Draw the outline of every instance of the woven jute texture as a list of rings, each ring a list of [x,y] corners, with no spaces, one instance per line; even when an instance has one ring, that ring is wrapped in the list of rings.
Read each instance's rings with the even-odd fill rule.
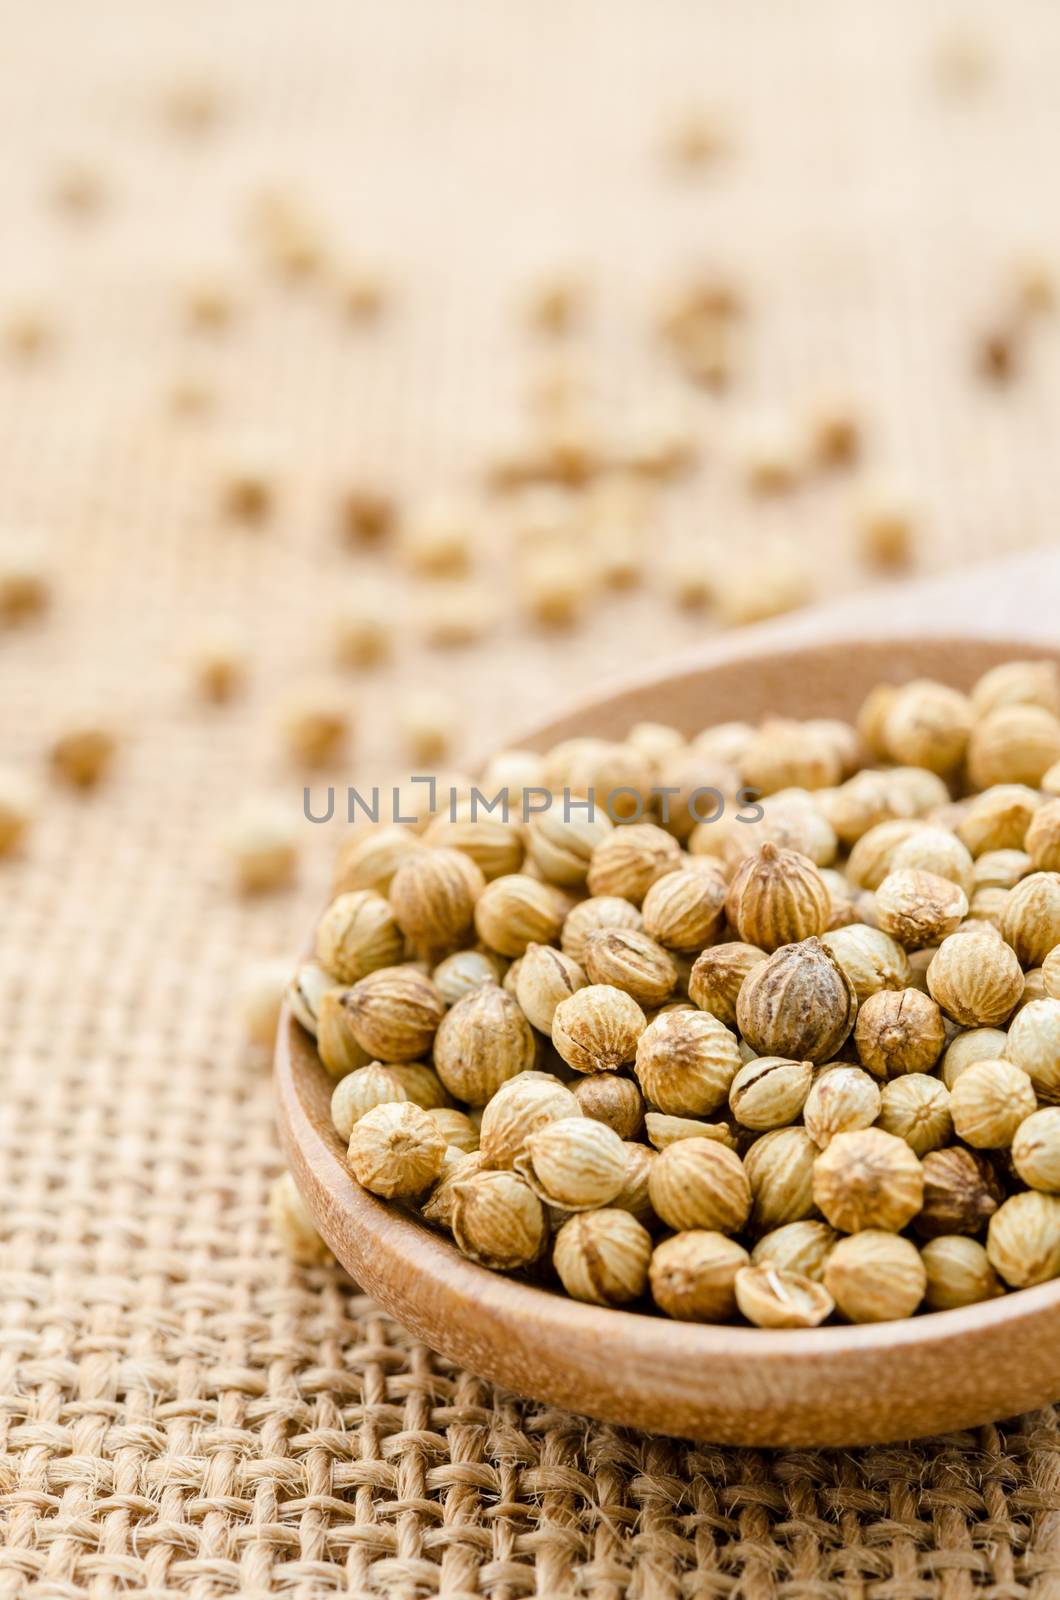
[[[1057,246],[1060,10],[1035,0],[989,9],[927,5],[579,0],[574,4],[317,0],[113,0],[94,6],[39,0],[7,13],[0,59],[0,313],[40,306],[55,337],[34,359],[0,361],[0,517],[50,539],[58,580],[50,618],[0,635],[0,759],[43,775],[46,738],[72,706],[103,707],[123,732],[116,771],[100,793],[76,800],[44,781],[39,821],[21,858],[0,867],[0,1594],[67,1597],[277,1595],[707,1597],[753,1600],[1009,1600],[1060,1595],[1060,1431],[1052,1412],[906,1448],[770,1456],[629,1435],[503,1395],[412,1342],[336,1270],[293,1270],[269,1238],[265,1200],[278,1167],[266,1057],[242,1042],[235,993],[250,959],[296,951],[323,896],[334,831],[305,825],[299,886],[256,902],[236,897],[218,840],[245,797],[272,791],[300,817],[302,780],[280,757],[274,706],[287,685],[326,666],[326,613],[335,593],[389,558],[344,553],[333,528],[336,491],[366,475],[411,495],[469,475],[493,426],[515,419],[532,358],[510,315],[534,263],[575,261],[598,289],[583,350],[606,403],[633,404],[655,359],[647,329],[657,289],[701,259],[733,266],[755,308],[745,378],[732,401],[699,400],[708,460],[667,510],[658,538],[709,536],[742,552],[785,534],[815,556],[823,593],[855,586],[842,485],[753,508],[726,465],[726,442],[746,405],[800,406],[818,380],[845,383],[869,419],[873,459],[907,475],[924,501],[924,570],[1049,539],[1060,494],[1056,336],[1044,326],[1020,381],[1002,396],[970,380],[968,338],[1012,251]],[[425,678],[457,696],[478,749],[574,690],[694,638],[707,624],[672,611],[653,585],[600,607],[564,648],[512,624],[464,658],[403,649],[393,667],[349,687],[358,718],[353,776],[367,784],[401,765],[392,717],[399,693]],[[294,184],[338,255],[393,267],[398,305],[377,331],[351,331],[326,280],[290,287],[268,277],[247,239],[247,217],[261,189]],[[208,712],[194,704],[183,657],[199,621],[234,614],[252,633],[252,684],[237,706]],[[257,532],[227,526],[215,511],[220,464],[246,430],[265,439],[278,479],[277,515]],[[680,183],[661,174],[656,153],[669,117],[699,100],[730,118],[733,156],[715,175]],[[187,332],[178,297],[189,274],[218,270],[235,286],[234,326],[213,338]],[[936,52],[956,28],[988,40],[988,72],[975,94],[939,93]],[[61,216],[48,194],[69,163],[86,163],[103,184],[98,216]],[[217,125],[196,135],[172,127],[172,95],[202,81],[217,85]],[[210,415],[175,418],[167,397],[190,378],[211,388]],[[500,540],[486,569],[503,601],[507,582]]]

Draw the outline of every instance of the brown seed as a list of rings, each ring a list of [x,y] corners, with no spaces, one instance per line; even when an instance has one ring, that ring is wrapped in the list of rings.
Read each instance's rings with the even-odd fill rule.
[[[930,1153],[922,1161],[923,1181],[923,1205],[915,1221],[915,1231],[926,1239],[953,1233],[973,1235],[979,1232],[997,1208],[1004,1193],[992,1166],[986,1158],[961,1146],[950,1146]]]
[[[374,1193],[387,1198],[416,1196],[429,1187],[441,1174],[446,1148],[446,1142],[425,1111],[410,1101],[378,1104],[358,1119],[351,1132],[347,1160],[350,1170],[361,1185]]]
[[[878,1078],[891,1078],[907,1072],[927,1072],[935,1065],[945,1043],[945,1029],[939,1008],[935,1001],[918,990],[911,988],[899,991],[882,990],[868,998],[859,1010],[855,1031],[855,1041],[862,1064]]]
[[[445,1012],[444,1002],[432,982],[413,966],[393,966],[373,971],[347,991],[343,1003],[349,1008],[355,1040],[372,1056],[383,1061],[411,1061],[428,1053]]]
[[[434,1043],[434,1062],[440,1080],[454,1097],[471,1105],[485,1106],[508,1080],[536,1066],[537,1042],[531,1028],[516,1001],[500,985],[482,985],[455,1004],[440,1021]]]
[[[389,898],[394,917],[402,932],[421,950],[442,951],[460,942],[471,930],[477,900],[485,888],[485,880],[479,867],[463,851],[437,848],[412,853],[399,867],[391,883]]]
[[[766,842],[755,856],[748,857],[740,866],[730,885],[726,899],[726,915],[742,940],[770,952],[826,931],[831,915],[831,897],[818,869],[809,858]]]
[[[857,1000],[853,987],[831,952],[819,939],[811,938],[799,944],[785,945],[751,970],[741,987],[737,1003],[737,1019],[741,1034],[758,1053],[821,1063],[833,1059],[852,1029],[857,1012]]]
[[[573,1086],[574,1097],[583,1115],[604,1123],[615,1130],[624,1141],[632,1140],[642,1127],[644,1114],[644,1100],[636,1084],[630,1079],[615,1073],[598,1073],[582,1079]]]
[[[933,873],[907,869],[887,874],[877,890],[875,902],[879,927],[909,949],[935,944],[954,931],[968,911],[967,897],[959,887]]]

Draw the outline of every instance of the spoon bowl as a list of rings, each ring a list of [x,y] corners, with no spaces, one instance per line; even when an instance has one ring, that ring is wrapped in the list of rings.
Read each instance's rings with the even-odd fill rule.
[[[649,1431],[747,1446],[816,1447],[879,1443],[977,1425],[1060,1399],[1060,1280],[959,1310],[924,1314],[907,1321],[780,1332],[675,1322],[647,1312],[600,1308],[479,1268],[418,1219],[360,1189],[345,1168],[343,1144],[330,1123],[331,1082],[320,1064],[311,1039],[286,1012],[279,1032],[276,1060],[280,1132],[291,1171],[324,1240],[364,1290],[427,1345],[481,1376],[534,1399]],[[785,648],[728,648],[703,660],[656,672],[597,700],[588,700],[516,741],[539,750],[582,732],[617,738],[639,720],[664,720],[688,735],[711,723],[773,715],[850,718],[875,682],[931,676],[964,688],[992,665],[1029,653],[1026,643],[960,638],[863,639]],[[1035,648],[1032,654],[1060,661],[1060,650]]]

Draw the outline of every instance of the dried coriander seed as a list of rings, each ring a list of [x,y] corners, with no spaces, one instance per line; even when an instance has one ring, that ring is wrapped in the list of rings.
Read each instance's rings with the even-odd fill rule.
[[[433,1069],[418,1063],[390,1063],[372,1062],[352,1070],[337,1083],[331,1099],[331,1119],[340,1137],[348,1141],[355,1126],[362,1116],[379,1105],[411,1102],[426,1110],[448,1107],[448,1096]]]
[[[447,1006],[451,1006],[483,983],[497,983],[503,978],[505,963],[490,953],[475,949],[455,951],[438,963],[431,972],[431,978]]]
[[[1032,1189],[1009,1196],[990,1219],[986,1247],[990,1263],[1010,1287],[1021,1288],[1048,1281],[1060,1275],[1060,1197]]]
[[[943,776],[956,772],[963,762],[974,722],[972,709],[967,697],[945,685],[925,680],[915,680],[899,689],[891,702],[884,721],[883,736],[889,755],[896,762],[926,769]]]
[[[582,900],[571,909],[562,924],[561,946],[564,953],[580,965],[584,963],[586,941],[590,933],[606,928],[619,928],[638,929],[643,926],[641,912],[631,903],[616,896],[601,896]]]
[[[662,1150],[652,1167],[649,1182],[649,1193],[653,1209],[666,1224],[676,1230],[705,1229],[730,1234],[739,1232],[747,1221],[751,1208],[751,1189],[740,1158],[720,1142],[704,1138],[682,1139]]]
[[[857,1001],[853,986],[828,948],[816,937],[782,947],[750,971],[741,988],[737,1003],[737,1021],[741,1034],[759,1054],[823,1062],[833,1059],[852,1029],[857,1012]]]
[[[534,1027],[550,1036],[556,1007],[560,1002],[586,986],[589,981],[580,965],[551,945],[532,943],[527,946],[521,959],[515,986],[515,995],[525,1015]]]
[[[410,827],[395,825],[355,833],[339,852],[333,887],[334,895],[360,890],[371,890],[384,897],[388,896],[391,883],[399,867],[408,856],[424,848],[421,840]]]
[[[449,1009],[438,1023],[434,1044],[434,1067],[447,1090],[458,1099],[474,1106],[486,1106],[503,1084],[536,1065],[538,1045],[532,1030],[516,1001],[499,985],[481,985]]]
[[[587,880],[590,895],[614,895],[639,905],[655,882],[681,865],[682,853],[676,839],[655,824],[644,823],[613,830],[593,850]]]
[[[1029,1076],[1021,1069],[1004,1060],[992,1061],[975,1062],[959,1077],[950,1094],[950,1109],[955,1129],[959,1137],[974,1148],[999,1148],[1008,1146],[1021,1122],[1037,1108],[1037,1099]]]
[[[445,1140],[425,1111],[410,1101],[377,1104],[357,1120],[351,1132],[347,1161],[354,1176],[363,1187],[386,1198],[410,1197],[423,1193],[441,1174],[446,1148]]]
[[[597,1209],[612,1202],[623,1184],[626,1164],[625,1148],[619,1136],[605,1124],[583,1116],[579,1110],[574,1116],[548,1122],[525,1140],[523,1151],[515,1158],[514,1167],[547,1205],[572,1212]]]
[[[731,881],[725,903],[728,919],[743,941],[770,952],[826,931],[831,915],[831,898],[818,869],[808,858],[794,851],[783,850],[768,842],[744,861]]]
[[[784,1126],[794,1122],[802,1111],[813,1080],[813,1064],[808,1061],[790,1061],[782,1058],[764,1057],[741,1066],[733,1079],[729,1092],[729,1106],[737,1122],[746,1128],[763,1131]]]
[[[454,1177],[450,1210],[450,1225],[454,1240],[462,1253],[480,1265],[499,1271],[509,1271],[530,1265],[541,1257],[548,1245],[549,1229],[544,1207],[529,1185],[514,1172],[480,1170],[464,1175],[463,1169]]]
[[[584,948],[584,967],[591,984],[613,986],[624,991],[645,1008],[655,1008],[665,1003],[677,985],[677,968],[670,954],[643,930],[601,929],[587,935]]]
[[[724,920],[726,885],[722,872],[711,868],[707,863],[701,863],[692,869],[670,872],[659,878],[647,891],[642,904],[645,932],[668,949],[679,952],[698,953],[720,933]]]
[[[925,1073],[912,1073],[897,1078],[885,1084],[880,1092],[879,1127],[906,1142],[916,1156],[922,1158],[933,1150],[940,1149],[952,1139],[953,1131],[949,1092],[943,1083]]]
[[[649,1141],[655,1150],[660,1151],[681,1139],[699,1137],[715,1139],[735,1150],[735,1139],[732,1131],[727,1123],[708,1123],[700,1119],[648,1111],[645,1115],[645,1130]]]
[[[634,1059],[638,1041],[647,1024],[644,1012],[634,999],[623,991],[609,985],[594,984],[581,989],[557,1006],[553,1016],[552,1041],[562,1059],[576,1071],[586,1073],[616,1070]]]
[[[1029,1076],[1036,1092],[1041,1099],[1048,1102],[1060,1102],[1060,1000],[1044,999],[1031,1002],[1020,1009],[1010,1024],[1003,1053],[1005,1058],[1023,1069]]]
[[[329,1075],[339,1079],[368,1063],[372,1059],[358,1042],[353,1030],[353,1019],[345,1002],[348,991],[340,987],[333,987],[320,995],[316,1011],[316,1028],[317,1050],[322,1064]]]
[[[690,1000],[703,1011],[711,1013],[717,1020],[730,1027],[736,1023],[737,1002],[744,980],[750,971],[766,959],[766,953],[757,947],[736,941],[704,950],[697,958],[689,976],[688,991]]]
[[[1007,894],[999,922],[999,932],[1024,967],[1039,967],[1046,957],[1060,942],[1060,872],[1036,872],[1024,878]]]
[[[996,1297],[1004,1292],[1004,1287],[991,1265],[985,1249],[978,1241],[962,1235],[942,1235],[926,1243],[921,1251],[921,1257],[927,1276],[927,1286],[923,1302],[932,1310],[944,1310],[977,1303]]]
[[[716,1231],[696,1229],[679,1232],[656,1246],[652,1254],[649,1271],[651,1294],[657,1306],[669,1316],[678,1320],[717,1323],[730,1321],[736,1311],[735,1276],[749,1261],[747,1251],[735,1241]]]
[[[767,1233],[755,1245],[751,1258],[753,1265],[770,1264],[782,1270],[794,1272],[818,1282],[822,1279],[825,1264],[832,1249],[841,1236],[826,1223],[811,1219],[786,1224]]]
[[[1060,1106],[1049,1106],[1033,1112],[1020,1123],[1011,1141],[1011,1156],[1014,1169],[1021,1180],[1032,1188],[1054,1194],[1060,1194]]]
[[[734,1286],[738,1309],[749,1322],[760,1328],[802,1328],[819,1326],[834,1311],[834,1300],[822,1283],[771,1263],[742,1267],[737,1273]]]
[[[910,966],[908,956],[900,944],[882,931],[862,924],[855,924],[822,934],[822,942],[831,952],[852,984],[860,1005],[879,990],[902,990],[910,985]]]
[[[741,1063],[735,1036],[710,1014],[684,1010],[661,1013],[640,1034],[636,1047],[635,1075],[647,1100],[665,1114],[702,1115],[724,1104]]]
[[[430,848],[411,854],[398,868],[390,884],[389,901],[396,927],[421,950],[445,950],[460,942],[472,929],[477,901],[485,889],[485,880],[479,867],[462,851],[445,848]]]
[[[429,978],[412,966],[393,966],[374,971],[357,982],[348,992],[344,1001],[350,1012],[354,1035],[360,1046],[379,1060],[399,1062],[415,1060],[429,1051],[445,1014],[444,1001]]]
[[[1002,1197],[1001,1186],[989,1161],[984,1157],[961,1146],[950,1146],[927,1153],[923,1160],[923,1203],[914,1223],[916,1232],[925,1238],[954,1233],[973,1235],[979,1233],[996,1210]]]
[[[992,930],[961,929],[941,942],[927,969],[927,986],[932,997],[951,1018],[967,1027],[995,1026],[1008,1018],[1023,995],[1023,976],[1018,958],[1008,944],[996,938]]]
[[[312,1218],[289,1172],[283,1172],[274,1182],[269,1191],[269,1218],[272,1229],[288,1257],[297,1265],[309,1267],[330,1264],[333,1258],[328,1247],[316,1231]]]
[[[831,1225],[847,1234],[869,1229],[897,1232],[904,1228],[920,1210],[923,1197],[924,1180],[920,1162],[905,1142],[875,1127],[836,1135],[816,1160],[813,1177],[813,1196],[817,1205]]]
[[[830,1254],[824,1270],[824,1284],[841,1315],[851,1323],[864,1323],[895,1320],[913,1315],[924,1296],[927,1284],[927,1274],[919,1252],[911,1242],[892,1233],[869,1229],[840,1240]]]
[[[1010,705],[998,708],[977,722],[972,731],[968,746],[968,774],[974,785],[981,790],[1000,784],[1023,784],[1035,789],[1045,773],[1060,757],[1060,721],[1055,714],[1036,705]]]
[[[788,1127],[765,1133],[750,1146],[744,1158],[744,1168],[751,1187],[753,1204],[751,1219],[752,1230],[759,1234],[774,1230],[786,1224],[810,1218],[815,1209],[813,1190],[814,1165],[819,1152],[806,1130],[800,1127]]]
[[[645,1227],[626,1210],[613,1207],[575,1215],[563,1224],[556,1236],[553,1252],[553,1263],[567,1293],[574,1299],[600,1305],[621,1305],[640,1298],[647,1288],[652,1249],[651,1237]]]
[[[597,1073],[582,1079],[573,1086],[574,1097],[582,1114],[601,1122],[612,1128],[625,1141],[632,1141],[642,1127],[644,1118],[644,1100],[635,1082],[616,1073]]]
[[[955,930],[968,911],[967,897],[960,887],[933,873],[907,869],[888,873],[876,890],[875,903],[879,927],[909,950],[936,944]]]
[[[522,873],[500,877],[485,885],[474,904],[474,922],[477,935],[489,948],[508,958],[521,957],[531,943],[549,944],[558,937],[564,924],[564,907],[552,887]]]
[[[404,952],[404,940],[390,907],[381,896],[366,890],[344,894],[332,901],[317,925],[315,948],[317,959],[337,984],[352,984],[378,968],[397,965]]]
[[[525,1152],[528,1139],[551,1122],[574,1117],[581,1113],[575,1095],[553,1075],[530,1070],[522,1072],[502,1084],[483,1108],[479,1143],[486,1163],[491,1167],[501,1169],[512,1168]]]
[[[881,1096],[879,1086],[869,1074],[854,1066],[839,1064],[820,1070],[810,1087],[802,1109],[805,1128],[819,1149],[825,1149],[837,1134],[856,1131],[872,1126],[880,1112]]]
[[[854,1035],[861,1063],[878,1078],[890,1078],[908,1072],[928,1072],[934,1067],[945,1043],[945,1029],[940,1009],[934,1000],[915,988],[901,990],[882,990],[868,998],[859,1010]]]

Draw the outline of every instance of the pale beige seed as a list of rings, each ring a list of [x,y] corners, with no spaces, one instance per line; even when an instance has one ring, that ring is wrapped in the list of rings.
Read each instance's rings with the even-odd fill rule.
[[[647,1100],[665,1114],[698,1116],[723,1106],[741,1062],[735,1036],[709,1013],[682,1010],[666,1012],[655,1018],[641,1034],[636,1047],[636,1077]]]
[[[681,866],[682,854],[677,839],[655,824],[644,823],[613,830],[594,848],[587,877],[588,892],[594,896],[617,896],[639,905],[655,881]]]
[[[284,888],[295,878],[298,864],[298,838],[295,824],[286,806],[264,799],[247,801],[240,810],[226,834],[225,845],[239,891],[248,894],[259,894]]]
[[[941,1148],[952,1139],[953,1125],[950,1110],[950,1094],[944,1084],[925,1073],[911,1073],[885,1083],[880,1094],[880,1108],[877,1125],[886,1132],[904,1140],[917,1157],[922,1158],[932,1151]]]
[[[794,1122],[802,1110],[813,1079],[813,1064],[808,1061],[792,1061],[774,1057],[759,1058],[740,1067],[729,1089],[729,1106],[736,1121],[746,1128],[763,1131],[781,1127]]]
[[[290,760],[298,765],[317,767],[334,765],[344,757],[352,728],[352,718],[348,695],[341,687],[327,683],[308,683],[293,690],[283,704],[280,717],[280,733]]]
[[[748,857],[738,869],[730,885],[726,899],[726,914],[741,940],[770,952],[826,931],[831,917],[831,898],[819,870],[809,858],[766,842],[755,856]]]
[[[987,1238],[987,1252],[991,1265],[1011,1288],[1024,1288],[1051,1280],[1060,1275],[1060,1197],[1031,1189],[1007,1198],[991,1218]]]
[[[499,1271],[511,1271],[530,1265],[541,1257],[548,1245],[549,1227],[544,1207],[529,1185],[514,1172],[480,1170],[468,1174],[458,1173],[453,1183],[450,1211],[450,1224],[454,1239],[461,1252],[480,1265]]]
[[[832,739],[817,732],[809,724],[786,719],[774,718],[763,723],[746,743],[740,759],[740,774],[744,783],[764,795],[791,788],[813,791],[833,787],[842,777],[842,763]]]
[[[891,702],[884,721],[883,736],[889,754],[896,762],[926,769],[943,776],[956,772],[963,762],[973,726],[972,708],[966,696],[945,685],[926,680],[914,680],[899,689]]]
[[[824,933],[821,941],[831,952],[850,981],[860,1004],[881,990],[902,990],[910,985],[910,965],[908,956],[901,945],[881,930],[861,924],[855,924]]]
[[[947,1089],[951,1089],[958,1076],[975,1060],[996,1059],[1004,1056],[1007,1037],[1005,1032],[996,1028],[977,1028],[957,1035],[944,1052],[940,1066],[940,1076]]]
[[[1011,889],[1032,870],[1032,861],[1026,851],[1017,849],[1000,849],[985,852],[978,857],[974,864],[973,878],[975,891],[990,888]]]
[[[425,1221],[451,1230],[453,1205],[455,1198],[455,1185],[458,1179],[466,1179],[485,1169],[484,1159],[478,1150],[467,1153],[450,1144],[447,1149],[441,1176],[421,1205],[421,1215]]]
[[[587,985],[589,979],[578,964],[550,945],[531,943],[527,947],[520,962],[515,988],[516,997],[524,1013],[535,1028],[550,1036],[555,1009],[559,1003]]]
[[[275,1044],[285,992],[290,976],[290,963],[283,957],[254,962],[243,970],[239,986],[239,1008],[244,1035],[253,1044],[270,1048]],[[4,851],[2,798],[0,798],[0,856]]]
[[[823,1284],[796,1272],[780,1268],[770,1262],[741,1268],[737,1273],[734,1286],[738,1309],[746,1319],[759,1328],[803,1328],[819,1326],[834,1311],[834,1300]]]
[[[1004,849],[1022,849],[1027,831],[1041,800],[1036,790],[1023,784],[1005,783],[993,786],[971,798],[955,830],[975,858],[989,851]]]
[[[615,1073],[597,1073],[578,1081],[573,1087],[574,1097],[583,1115],[604,1123],[615,1130],[624,1141],[631,1141],[642,1128],[644,1116],[644,1101],[635,1081]]]
[[[460,942],[471,930],[477,900],[484,890],[485,880],[478,866],[465,853],[454,849],[436,848],[413,853],[398,867],[390,886],[389,899],[394,917],[402,932],[421,950],[445,950]]]
[[[1041,968],[1044,997],[1055,999],[1060,998],[1060,945],[1045,957]]]
[[[959,1077],[950,1094],[950,1110],[955,1130],[959,1137],[975,1148],[994,1149],[1008,1146],[1021,1122],[1037,1109],[1037,1100],[1030,1077],[1020,1068],[1005,1060],[975,1062]]]
[[[1024,846],[1033,867],[1037,871],[1057,872],[1060,868],[1060,800],[1053,799],[1043,803],[1034,814],[1025,836]]]
[[[1060,715],[1060,674],[1054,662],[1024,660],[1005,662],[983,674],[977,681],[971,692],[971,703],[976,718],[980,719],[1003,707],[1014,705],[1035,705],[1055,715]]]
[[[879,1086],[869,1074],[854,1066],[841,1064],[824,1068],[812,1082],[803,1107],[804,1126],[818,1148],[824,1149],[837,1134],[854,1131],[871,1126],[880,1112],[881,1096]]]
[[[702,951],[693,965],[688,982],[689,999],[698,1007],[730,1027],[736,1023],[738,998],[745,979],[750,971],[766,959],[766,952],[737,940]]]
[[[830,1223],[845,1234],[870,1229],[899,1232],[921,1209],[924,1182],[921,1164],[905,1142],[875,1127],[836,1135],[814,1164],[813,1193],[815,1202]]]
[[[511,958],[522,956],[531,943],[549,944],[558,938],[564,923],[565,907],[553,888],[523,873],[500,877],[487,884],[478,896],[474,908],[475,929],[482,942],[503,956]]]
[[[813,1179],[814,1165],[819,1152],[806,1130],[797,1126],[768,1131],[753,1143],[744,1158],[745,1171],[751,1187],[753,1203],[751,1225],[754,1232],[761,1234],[810,1217],[814,1214]]]
[[[546,1204],[572,1212],[597,1209],[612,1202],[624,1182],[626,1158],[624,1143],[615,1132],[604,1124],[583,1116],[578,1111],[570,1117],[549,1121],[525,1140],[523,1151],[515,1158],[514,1167]]]
[[[399,964],[404,952],[404,938],[390,907],[381,896],[368,889],[340,895],[330,904],[317,925],[315,945],[317,960],[337,983],[351,985],[375,969]]]
[[[1009,945],[996,937],[992,930],[976,931],[963,929],[942,941],[927,970],[927,986],[932,997],[951,1018],[966,1027],[992,1027],[1007,1020],[1022,996],[1024,983],[1019,961]]]
[[[423,1193],[441,1175],[447,1143],[425,1111],[410,1101],[378,1104],[360,1117],[351,1131],[347,1159],[352,1174],[363,1187],[385,1198],[410,1197]]]
[[[457,1149],[463,1154],[475,1153],[479,1147],[479,1131],[467,1114],[451,1107],[441,1107],[436,1109],[429,1110],[427,1114],[445,1141],[448,1149]]]
[[[868,1230],[840,1240],[831,1253],[824,1270],[824,1283],[842,1316],[852,1323],[867,1323],[902,1319],[913,1315],[924,1296],[927,1285],[927,1273],[916,1246],[908,1240],[887,1232]]]
[[[1050,1103],[1060,1102],[1060,1000],[1047,999],[1031,1002],[1019,1011],[1010,1025],[1004,1050],[1004,1056],[1027,1073],[1039,1098]]]
[[[584,948],[584,965],[586,974],[592,984],[613,986],[632,996],[642,1007],[653,1009],[665,1003],[677,986],[678,972],[672,956],[643,930],[601,929],[587,935]]]
[[[581,901],[571,909],[562,925],[561,946],[564,953],[580,965],[584,963],[585,943],[590,933],[606,928],[619,928],[638,929],[642,927],[642,913],[630,902],[615,896],[598,896]]]
[[[1020,963],[1026,967],[1040,967],[1046,957],[1060,942],[1060,872],[1036,872],[1025,878],[1008,893],[999,922],[999,930],[1003,938],[1013,949]]]
[[[311,1216],[289,1172],[284,1172],[277,1177],[269,1191],[269,1218],[272,1229],[287,1256],[296,1264],[302,1266],[315,1266],[329,1264],[333,1259],[329,1248],[317,1233]]]
[[[585,801],[580,809],[572,802],[568,820],[562,803],[534,816],[530,823],[527,839],[529,857],[547,881],[563,887],[578,888],[586,883],[594,850],[613,829],[613,824],[603,808],[607,798],[607,793],[598,795],[591,816],[585,809],[591,802]]]
[[[388,1063],[372,1062],[349,1073],[337,1084],[331,1098],[331,1117],[336,1130],[343,1139],[348,1141],[354,1126],[365,1113],[380,1104],[410,1102],[427,1111],[449,1107],[449,1098],[432,1068],[420,1063]]]
[[[700,1119],[649,1111],[645,1115],[645,1130],[650,1143],[658,1152],[681,1139],[701,1137],[714,1139],[735,1150],[735,1140],[733,1131],[727,1123],[708,1123]]]
[[[859,1010],[854,1037],[861,1063],[878,1078],[891,1078],[907,1072],[927,1072],[933,1068],[945,1043],[945,1029],[940,1009],[934,1000],[915,988],[897,991],[882,990],[868,999]]]
[[[1011,1151],[1012,1163],[1019,1178],[1032,1188],[1060,1195],[1060,1106],[1050,1106],[1035,1111],[1021,1122],[1012,1139]]]
[[[731,1234],[741,1231],[747,1221],[751,1208],[751,1189],[740,1157],[718,1141],[702,1138],[680,1140],[661,1151],[652,1168],[649,1180],[649,1192],[653,1209],[666,1224],[676,1230],[705,1229]]]
[[[1004,1293],[1004,1287],[991,1265],[985,1249],[979,1241],[960,1235],[943,1235],[924,1244],[920,1254],[928,1277],[924,1303],[930,1310],[946,1310],[979,1303]]]
[[[332,978],[315,962],[302,962],[291,977],[286,993],[286,1000],[293,1015],[303,1028],[315,1038],[318,1031],[319,1006],[324,995],[334,987]]]
[[[973,784],[981,790],[996,784],[1023,784],[1036,788],[1045,773],[1060,757],[1060,721],[1055,714],[1036,705],[1011,705],[998,708],[980,720],[973,729],[968,746],[968,772]]]
[[[640,1298],[647,1288],[649,1267],[652,1255],[652,1240],[646,1228],[626,1210],[613,1207],[572,1216],[559,1230],[554,1243],[553,1263],[565,1290],[574,1299],[600,1305],[621,1305]]]
[[[500,986],[483,984],[455,1004],[440,1021],[434,1043],[434,1067],[447,1090],[459,1100],[475,1106],[486,1106],[505,1082],[536,1066],[537,1042],[531,1028],[516,1001]]]
[[[642,1008],[626,992],[607,985],[588,985],[558,1005],[553,1016],[552,1042],[563,1060],[576,1071],[587,1073],[616,1070],[635,1058],[639,1038],[648,1024]]]
[[[696,954],[718,936],[724,924],[724,911],[727,885],[722,871],[701,860],[693,869],[667,873],[651,886],[643,899],[644,931],[670,950]]]
[[[968,901],[963,889],[933,873],[908,869],[897,872],[889,872],[876,890],[875,903],[879,927],[908,949],[935,944],[954,931],[967,913]]]
[[[525,1152],[528,1138],[552,1122],[579,1116],[580,1108],[572,1092],[553,1075],[530,1070],[525,1071],[501,1084],[481,1112],[480,1145],[486,1163],[493,1168],[510,1169]]]
[[[890,871],[913,870],[930,872],[955,884],[970,898],[973,889],[974,862],[966,846],[950,831],[941,827],[924,825],[897,844],[891,853]]]
[[[422,842],[411,827],[395,825],[356,831],[339,852],[333,885],[333,895],[362,890],[371,890],[386,897],[398,868],[407,857],[423,848]]]
[[[358,1041],[354,1029],[354,1017],[346,1001],[348,990],[335,986],[321,994],[316,1006],[316,1034],[318,1055],[329,1076],[340,1079],[371,1062],[371,1056]]]
[[[466,800],[447,813],[436,816],[428,825],[423,836],[426,843],[436,848],[460,851],[472,861],[487,881],[517,873],[522,869],[524,854],[524,840],[521,824],[514,818],[508,821],[482,814],[481,807]]]
[[[651,1258],[649,1277],[652,1296],[657,1306],[667,1315],[678,1320],[712,1323],[729,1322],[736,1312],[735,1276],[749,1261],[747,1251],[735,1241],[716,1231],[699,1229],[680,1232],[656,1246]]]
[[[737,1003],[737,1021],[743,1038],[760,1054],[821,1063],[833,1059],[849,1034],[857,1014],[856,992],[832,953],[819,939],[811,938],[801,943],[782,947],[750,971],[741,988]]]
[[[444,958],[431,972],[431,978],[448,1007],[452,1005],[483,983],[496,983],[502,979],[505,963],[490,953],[480,950],[460,950]]]
[[[785,1271],[795,1272],[818,1282],[822,1279],[825,1264],[832,1249],[841,1236],[826,1223],[811,1218],[783,1225],[767,1233],[756,1244],[750,1257],[754,1265],[770,1264]]]
[[[444,1003],[436,988],[424,974],[410,966],[394,966],[371,972],[348,991],[344,1002],[350,1011],[354,1036],[363,1049],[376,1058],[385,1061],[412,1061],[428,1053],[445,1012]]]

